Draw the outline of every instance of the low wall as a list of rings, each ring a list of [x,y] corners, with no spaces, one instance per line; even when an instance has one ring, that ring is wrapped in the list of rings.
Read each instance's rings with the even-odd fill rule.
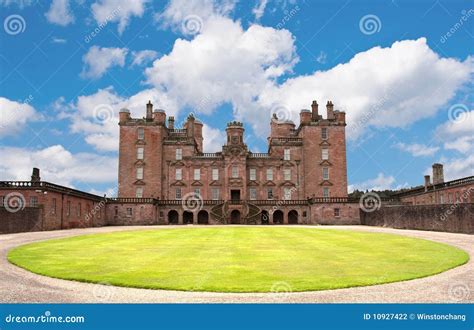
[[[9,211],[4,207],[0,207],[0,234],[25,232],[38,231],[43,230],[43,225],[42,208],[36,207],[26,207],[23,209],[13,213]]]
[[[441,231],[459,233],[474,234],[474,203],[460,203],[458,204],[424,205],[399,205],[395,206],[385,205],[379,209],[371,212],[360,211],[361,224],[365,225],[396,228],[399,229],[413,229],[418,230]]]

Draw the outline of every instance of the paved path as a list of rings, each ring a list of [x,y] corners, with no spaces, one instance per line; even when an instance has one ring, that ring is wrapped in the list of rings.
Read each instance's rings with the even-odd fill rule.
[[[136,303],[154,302],[161,303],[265,303],[276,302],[301,303],[365,302],[370,303],[422,303],[458,303],[474,302],[474,236],[470,235],[423,231],[405,230],[360,226],[352,226],[310,227],[328,229],[348,229],[360,231],[392,233],[447,243],[467,251],[471,260],[466,264],[437,275],[419,279],[395,283],[354,288],[297,293],[224,293],[190,292],[137,289],[85,283],[55,279],[34,274],[9,263],[6,258],[8,250],[16,246],[31,242],[53,238],[74,236],[91,233],[100,233],[129,230],[170,228],[169,227],[108,227],[0,235],[0,302],[87,303],[113,302]],[[83,253],[87,253],[86,246]]]

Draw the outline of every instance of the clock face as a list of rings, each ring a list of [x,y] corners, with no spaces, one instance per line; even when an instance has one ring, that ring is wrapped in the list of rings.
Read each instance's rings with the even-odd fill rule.
[[[238,136],[233,136],[232,135],[231,140],[233,144],[237,144],[238,142]]]

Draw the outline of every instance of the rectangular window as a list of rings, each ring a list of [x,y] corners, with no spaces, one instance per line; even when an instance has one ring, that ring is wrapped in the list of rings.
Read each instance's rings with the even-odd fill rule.
[[[176,160],[182,160],[182,149],[178,148],[177,150],[176,148],[175,155]]]
[[[133,209],[131,208],[127,208],[127,216],[131,217],[133,214]]]
[[[271,200],[272,198],[273,200],[273,189],[271,188],[267,188],[267,199]]]
[[[444,202],[444,195],[442,194],[440,194],[440,203],[443,204]]]
[[[143,160],[144,158],[144,149],[143,147],[139,147],[138,149],[137,147],[137,159],[139,160]]]
[[[141,168],[137,168],[136,171],[136,179],[142,180],[143,178],[143,168],[139,167]]]
[[[285,200],[289,200],[291,199],[291,195],[292,191],[291,188],[285,187],[284,190],[284,198]]]
[[[52,214],[56,214],[56,198],[53,198],[52,201],[52,208],[51,212]]]
[[[250,188],[249,190],[249,194],[250,200],[256,200],[257,198],[257,193],[256,188]]]
[[[71,202],[69,201],[67,201],[67,206],[66,215],[69,216],[70,216],[71,212]]]
[[[329,180],[329,168],[327,167],[323,167],[323,180]]]
[[[456,200],[454,201],[459,202],[460,202],[460,193],[458,192],[455,193],[455,198]]]
[[[285,149],[284,152],[284,160],[288,160],[289,162],[290,158],[290,149]]]
[[[322,129],[321,127],[321,137],[323,140],[327,140],[328,138],[328,132],[327,128],[323,127]]]
[[[236,166],[232,166],[232,169],[231,174],[232,178],[238,178],[238,167]]]
[[[139,140],[143,140],[144,138],[144,128],[138,128],[137,131],[137,135],[139,136],[137,136]]]
[[[194,169],[194,180],[200,180],[200,169]]]
[[[212,199],[215,200],[219,200],[219,189],[217,188],[212,188]]]
[[[329,150],[327,149],[322,149],[322,160],[328,160],[329,158]]]
[[[217,168],[213,168],[215,169],[212,169],[212,180],[218,180],[219,178],[219,170]]]
[[[453,194],[451,193],[448,194],[449,202],[449,203],[453,203]]]
[[[30,196],[30,207],[37,207],[38,205],[38,198],[36,196],[32,196],[31,198]]]
[[[201,189],[199,188],[195,188],[194,191],[195,197],[199,198],[200,200],[201,193]]]
[[[334,211],[334,216],[336,217],[340,217],[340,209],[339,208],[335,208]]]
[[[266,174],[268,182],[269,181],[273,180],[273,170],[271,169],[267,169]]]
[[[256,170],[255,168],[251,168],[250,171],[250,180],[255,181],[256,179]]]
[[[284,176],[284,180],[288,181],[291,180],[291,169],[285,169],[283,170]]]
[[[175,193],[175,199],[177,200],[181,200],[182,196],[181,195],[181,188],[176,188]]]
[[[182,180],[182,170],[181,168],[177,168],[175,174],[175,179],[178,180]]]
[[[323,197],[325,198],[329,198],[330,196],[329,188],[328,187],[324,187],[323,190]]]
[[[142,187],[138,187],[137,189],[136,187],[136,198],[142,198],[143,196],[143,189]]]

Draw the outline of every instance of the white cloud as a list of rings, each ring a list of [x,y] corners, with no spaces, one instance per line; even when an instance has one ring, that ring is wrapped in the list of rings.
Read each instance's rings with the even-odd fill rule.
[[[401,186],[393,186],[396,180],[393,176],[386,176],[382,173],[379,173],[377,177],[360,183],[353,184],[348,186],[348,191],[351,192],[357,189],[362,191],[369,190],[369,191],[374,190],[378,191],[382,190],[395,189],[400,189]]]
[[[125,63],[125,58],[128,52],[128,48],[107,48],[105,47],[101,48],[97,46],[92,46],[89,50],[83,57],[84,66],[81,75],[84,78],[91,78],[96,79],[101,77],[105,74],[107,70],[114,66],[118,66],[123,67]]]
[[[433,156],[439,149],[439,147],[431,147],[421,144],[413,143],[415,144],[396,143],[395,147],[403,151],[409,152],[412,156],[416,157],[425,156]]]
[[[327,60],[327,54],[325,52],[321,51],[320,52],[318,56],[317,55],[316,61],[321,64],[325,64]]]
[[[139,66],[147,63],[157,58],[159,53],[153,50],[143,50],[141,51],[132,51],[132,54],[131,54],[133,58],[132,65],[137,65]]]
[[[145,10],[145,6],[150,0],[99,0],[91,6],[92,13],[97,23],[101,24],[105,22],[118,22],[118,31],[121,35],[129,24],[132,16],[142,17]]]
[[[268,2],[268,0],[259,0],[255,7],[253,8],[252,12],[255,16],[256,20],[259,20],[263,15],[265,11],[265,8]]]
[[[42,180],[64,185],[71,186],[75,183],[108,183],[116,182],[117,178],[117,158],[88,153],[78,153],[74,154],[67,150],[62,145],[55,145],[42,149],[30,149],[10,147],[0,147],[0,153],[2,156],[2,162],[0,162],[0,180],[30,180],[31,172],[33,167],[40,167]]]
[[[48,11],[45,15],[48,21],[51,23],[63,26],[66,26],[74,22],[74,17],[71,11],[69,0],[53,0],[50,7]]]
[[[0,97],[0,137],[8,135],[12,135],[22,130],[27,123],[33,121],[40,119],[41,117],[32,106],[24,102],[22,103],[10,100],[4,97]]]
[[[444,141],[444,149],[456,150],[461,153],[468,154],[474,154],[474,109],[466,112],[463,112],[457,117],[452,120],[449,120],[436,128],[435,133],[436,138],[440,141]]]
[[[0,5],[3,6],[7,7],[11,5],[18,5],[19,8],[22,9],[31,5],[32,5],[33,1],[34,0],[0,0]]]
[[[448,159],[446,158],[442,158],[437,162],[443,164],[444,168],[444,177],[445,181],[449,181],[466,177],[470,176],[474,176],[474,153],[466,154],[466,157],[460,157]],[[432,167],[426,169],[424,173],[431,175],[432,173]]]
[[[217,152],[222,151],[222,147],[225,143],[226,139],[226,133],[219,129],[213,128],[209,126],[204,123],[203,130],[203,140],[204,138],[203,144],[204,152]]]

